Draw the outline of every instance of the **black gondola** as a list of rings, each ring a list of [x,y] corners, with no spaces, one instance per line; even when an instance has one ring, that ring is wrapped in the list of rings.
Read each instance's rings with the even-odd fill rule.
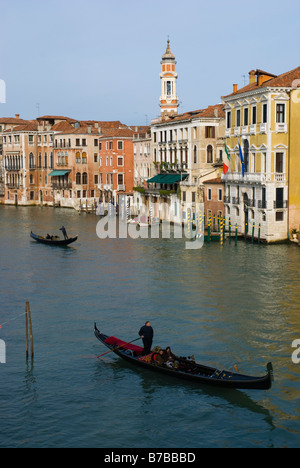
[[[44,237],[40,236],[37,235],[32,232],[31,233],[31,238],[40,243],[55,246],[67,246],[77,241],[78,237],[78,236],[66,239],[60,239],[60,238],[56,236],[52,236],[52,238],[48,239]]]
[[[236,389],[247,389],[268,390],[272,387],[273,377],[273,368],[272,363],[268,363],[267,368],[267,374],[262,377],[254,377],[231,372],[210,367],[198,364],[189,358],[179,358],[176,367],[169,367],[165,364],[161,365],[156,364],[150,356],[142,356],[143,348],[127,343],[112,336],[105,335],[99,331],[95,322],[94,331],[96,338],[117,355],[127,361],[146,369],[158,372],[171,376],[212,386]]]

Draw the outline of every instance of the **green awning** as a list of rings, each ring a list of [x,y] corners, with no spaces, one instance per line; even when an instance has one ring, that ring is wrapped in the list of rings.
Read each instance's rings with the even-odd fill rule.
[[[56,170],[52,171],[49,175],[51,177],[60,176],[64,176],[70,173],[72,171],[68,170]]]
[[[147,181],[147,183],[167,184],[170,185],[186,180],[188,176],[188,174],[160,174]]]

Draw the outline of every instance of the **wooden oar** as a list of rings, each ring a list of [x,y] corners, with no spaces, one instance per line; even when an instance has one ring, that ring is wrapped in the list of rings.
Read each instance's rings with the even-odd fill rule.
[[[121,348],[126,346],[127,345],[131,344],[141,339],[141,337],[138,338],[130,342],[126,343],[123,344],[111,350],[100,355],[95,357],[95,358],[99,359],[100,357],[104,356]]]

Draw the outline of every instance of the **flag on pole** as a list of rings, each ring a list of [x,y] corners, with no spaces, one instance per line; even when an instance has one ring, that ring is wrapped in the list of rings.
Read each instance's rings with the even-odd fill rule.
[[[226,175],[229,169],[230,165],[230,157],[226,142],[225,143],[225,152],[226,154],[223,163],[223,171],[225,175]]]
[[[242,149],[239,141],[239,150],[240,156],[242,167],[242,174],[244,178],[245,175],[245,165],[243,155]]]

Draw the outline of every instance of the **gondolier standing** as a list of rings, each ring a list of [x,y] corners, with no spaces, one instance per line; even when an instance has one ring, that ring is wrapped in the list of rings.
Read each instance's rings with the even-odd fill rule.
[[[68,240],[68,236],[66,230],[66,229],[63,225],[60,229],[60,232],[61,230],[63,235],[64,235],[65,240]]]
[[[147,321],[144,326],[140,329],[139,334],[143,340],[144,346],[143,355],[147,355],[151,353],[151,351],[153,340],[154,332],[152,327],[150,321]]]

